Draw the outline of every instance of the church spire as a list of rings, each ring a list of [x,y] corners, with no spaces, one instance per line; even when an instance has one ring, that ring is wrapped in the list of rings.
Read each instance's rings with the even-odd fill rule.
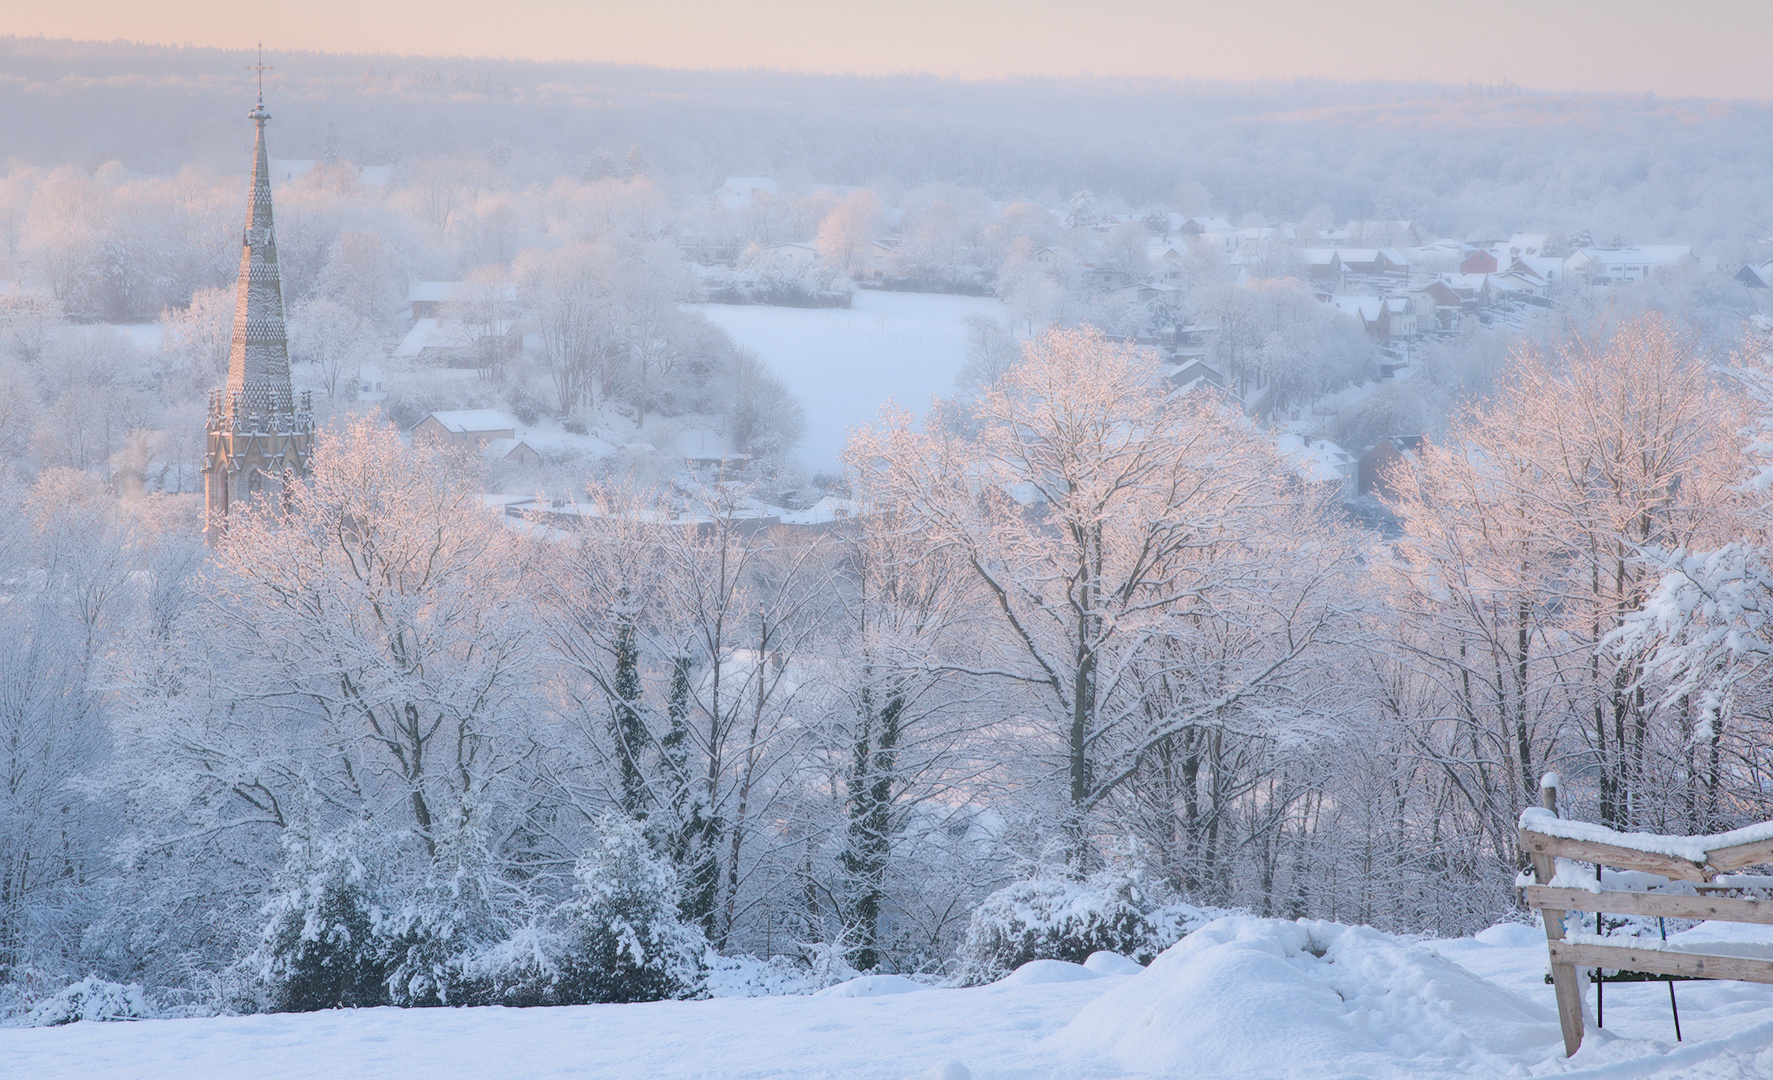
[[[270,118],[263,101],[263,63],[260,51],[258,100],[249,117],[256,125],[255,154],[241,258],[227,384],[211,394],[204,465],[208,539],[215,543],[225,532],[229,512],[270,492],[288,493],[285,486],[308,474],[314,429],[308,393],[298,405],[293,395],[273,214],[265,125]]]
[[[255,155],[238,284],[236,306],[224,407],[230,414],[242,406],[251,409],[288,409],[293,405],[282,292],[275,239],[269,167],[264,126],[271,117],[264,107],[262,81],[265,69],[261,59],[256,68],[260,80],[258,101],[249,116],[256,126]]]

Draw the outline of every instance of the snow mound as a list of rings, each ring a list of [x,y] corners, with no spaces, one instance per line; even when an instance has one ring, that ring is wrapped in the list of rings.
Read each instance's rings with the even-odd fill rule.
[[[120,984],[90,977],[66,987],[39,1002],[32,1010],[26,1022],[27,1027],[56,1026],[82,1021],[113,1021],[138,1019],[151,1015],[151,1008],[141,986],[137,984]]]
[[[816,972],[806,970],[787,957],[778,956],[765,960],[749,955],[722,956],[710,950],[707,960],[706,992],[713,998],[800,995],[815,992],[834,980],[828,978],[820,981]]]
[[[1474,935],[1474,940],[1483,945],[1502,947],[1545,947],[1546,939],[1543,931],[1533,926],[1518,922],[1504,922],[1492,926]]]
[[[1562,1049],[1555,1016],[1548,1010],[1480,978],[1425,947],[1369,928],[1238,916],[1215,920],[1164,952],[1145,971],[1108,990],[1048,1041],[1054,1049],[1081,1057],[1114,1059],[1127,1070],[1186,1074],[1209,1062],[1228,1076],[1288,1077],[1395,1073],[1405,1060],[1414,1068],[1491,1063],[1496,1073],[1510,1071],[1521,1059],[1547,1059]]]
[[[971,1071],[961,1062],[952,1060],[934,1067],[926,1072],[919,1075],[915,1080],[972,1080]]]
[[[1084,967],[1102,976],[1121,975],[1137,975],[1146,969],[1136,961],[1117,953],[1106,951],[1099,951],[1092,954],[1085,960]]]
[[[1092,979],[1101,977],[1100,973],[1084,965],[1053,959],[1037,959],[1023,964],[1010,974],[994,984],[1000,986],[1017,986],[1069,982]],[[1092,955],[1114,955],[1099,952]]]
[[[819,997],[862,998],[927,990],[932,988],[901,975],[891,974],[861,976],[820,990],[811,996]]]

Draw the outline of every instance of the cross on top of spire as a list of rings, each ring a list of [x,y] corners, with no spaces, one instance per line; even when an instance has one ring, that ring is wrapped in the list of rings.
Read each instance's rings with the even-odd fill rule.
[[[257,45],[258,61],[256,65],[248,66],[247,70],[255,71],[257,75],[258,87],[258,95],[256,108],[248,117],[262,123],[271,117],[264,109],[263,96],[263,76],[266,71],[275,70],[274,67],[263,64],[263,50],[262,41]]]

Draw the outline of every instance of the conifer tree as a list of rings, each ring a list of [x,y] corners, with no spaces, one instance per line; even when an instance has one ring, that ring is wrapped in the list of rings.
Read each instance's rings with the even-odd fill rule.
[[[665,826],[654,838],[658,848],[676,867],[683,886],[678,907],[684,921],[711,929],[718,884],[718,863],[714,853],[718,827],[704,812],[705,803],[691,767],[688,720],[691,706],[690,657],[681,653],[672,660],[672,676],[667,698],[667,730],[660,740],[661,756],[660,781],[667,786]]]

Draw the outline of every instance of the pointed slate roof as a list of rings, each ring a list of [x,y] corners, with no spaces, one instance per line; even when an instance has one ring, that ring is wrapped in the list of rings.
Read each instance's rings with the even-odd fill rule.
[[[283,304],[274,230],[270,177],[265,138],[265,124],[271,115],[265,110],[262,95],[250,116],[257,128],[251,192],[244,235],[224,408],[231,416],[238,406],[261,413],[284,413],[294,410]]]

